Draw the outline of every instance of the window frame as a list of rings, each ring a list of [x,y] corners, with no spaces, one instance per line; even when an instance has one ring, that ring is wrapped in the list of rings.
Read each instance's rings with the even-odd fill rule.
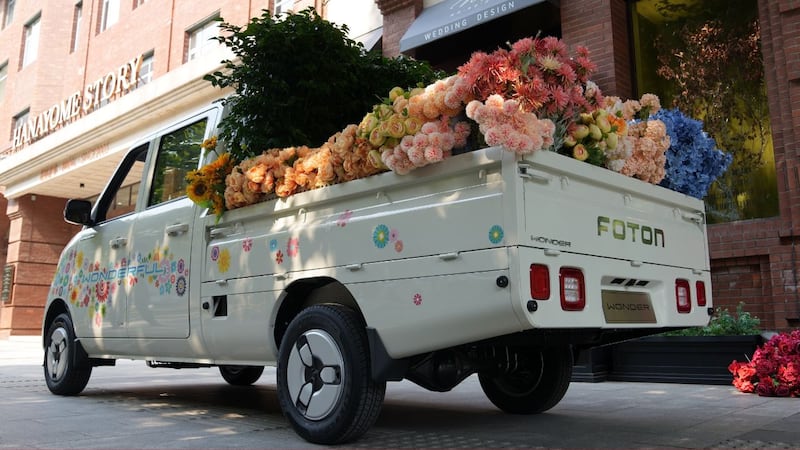
[[[282,14],[286,14],[288,12],[292,12],[295,4],[295,0],[274,0],[273,9],[274,9],[273,14],[275,16]]]
[[[219,36],[220,29],[219,12],[193,26],[186,31],[186,43],[185,62],[191,61],[209,52],[209,48],[215,47],[221,45],[217,42],[212,40],[213,37]]]
[[[73,53],[77,51],[80,40],[81,25],[83,24],[83,1],[80,1],[74,4],[73,15],[72,36],[70,48],[70,53]]]
[[[7,60],[0,64],[0,103],[2,103],[4,98],[5,87],[7,82],[8,76],[8,68],[9,64],[8,60]]]
[[[0,23],[0,29],[3,29],[9,26],[13,20],[16,0],[5,0],[2,12],[3,12],[2,23]]]
[[[100,16],[98,22],[98,34],[108,29],[119,21],[120,9],[120,0],[102,0],[102,4],[100,10]],[[112,22],[109,23],[109,12],[115,10],[115,15]],[[113,4],[115,8],[111,8]]]
[[[41,12],[38,12],[32,19],[27,22],[23,28],[23,33],[22,54],[20,58],[20,69],[24,68],[36,61],[38,58],[38,52],[41,34]]]

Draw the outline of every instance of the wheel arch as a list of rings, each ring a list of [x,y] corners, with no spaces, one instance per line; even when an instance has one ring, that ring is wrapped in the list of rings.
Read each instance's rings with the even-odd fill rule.
[[[336,304],[348,307],[357,313],[362,325],[366,327],[366,320],[356,300],[348,288],[336,279],[329,277],[315,277],[296,280],[284,289],[278,300],[279,306],[274,319],[273,337],[276,347],[280,347],[284,335],[290,323],[303,309],[316,304]]]
[[[47,338],[46,333],[47,335],[48,328],[54,319],[60,314],[65,313],[72,317],[71,312],[66,302],[62,299],[54,299],[48,306],[42,321],[42,346],[44,346]]]

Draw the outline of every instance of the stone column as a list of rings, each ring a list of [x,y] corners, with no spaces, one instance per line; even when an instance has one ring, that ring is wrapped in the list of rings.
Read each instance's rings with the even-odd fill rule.
[[[4,265],[13,267],[14,273],[9,290],[8,302],[0,302],[0,339],[13,335],[40,335],[43,310],[50,284],[54,275],[61,251],[67,242],[80,229],[63,221],[63,210],[66,199],[29,194],[20,198],[8,200],[7,213],[9,224],[8,247]]]
[[[383,34],[382,39],[384,56],[389,57],[397,57],[400,53],[400,40],[410,26],[423,9],[423,0],[375,0],[383,16]],[[413,56],[413,50],[406,53]]]

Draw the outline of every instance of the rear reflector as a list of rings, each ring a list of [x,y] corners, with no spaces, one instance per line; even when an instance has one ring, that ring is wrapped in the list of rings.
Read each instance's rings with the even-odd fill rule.
[[[562,309],[566,311],[576,311],[583,310],[586,304],[584,275],[580,269],[574,268],[561,268],[559,274],[561,303]]]
[[[542,264],[531,264],[530,269],[530,292],[532,299],[539,300],[546,300],[550,298],[550,283],[549,270],[547,266]]]
[[[703,281],[697,281],[696,283],[697,299],[697,303],[699,307],[705,307],[707,303],[705,285]]]
[[[691,310],[691,297],[690,286],[688,280],[682,279],[677,279],[675,285],[675,291],[677,311],[680,313],[689,313]]]

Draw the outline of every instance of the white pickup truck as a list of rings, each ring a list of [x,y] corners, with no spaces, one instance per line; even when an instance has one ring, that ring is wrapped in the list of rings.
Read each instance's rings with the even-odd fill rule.
[[[431,391],[448,391],[475,372],[487,397],[504,412],[526,414],[544,412],[559,403],[568,388],[577,351],[674,328],[706,325],[712,306],[705,219],[702,201],[548,151],[522,157],[496,146],[465,153],[403,175],[388,172],[227,211],[220,220],[185,197],[185,173],[214,158],[199,145],[215,133],[222,109],[211,106],[138,142],[126,155],[97,201],[69,200],[64,218],[84,227],[64,249],[46,305],[43,324],[44,370],[47,386],[56,395],[76,395],[86,387],[94,366],[113,365],[117,358],[143,360],[153,367],[219,367],[223,379],[234,385],[256,383],[265,365],[277,366],[277,392],[283,412],[295,430],[310,442],[330,444],[352,441],[367,431],[379,414],[387,381],[408,379]],[[122,188],[135,193],[129,209],[116,208]]]

